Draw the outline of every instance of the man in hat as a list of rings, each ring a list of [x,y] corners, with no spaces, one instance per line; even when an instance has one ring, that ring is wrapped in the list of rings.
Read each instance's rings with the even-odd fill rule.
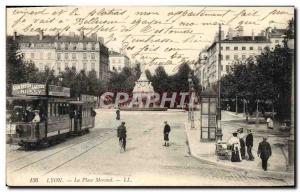
[[[36,137],[39,137],[40,136],[39,125],[39,124],[41,120],[39,113],[39,110],[34,110],[34,117],[32,121],[34,123],[36,123],[35,128],[35,133]]]
[[[267,163],[269,158],[271,157],[272,153],[270,144],[267,141],[267,137],[263,137],[263,141],[259,143],[257,154],[262,160],[262,167],[265,172],[267,169]]]
[[[246,137],[246,143],[248,158],[248,160],[253,161],[254,159],[254,157],[252,153],[253,141],[253,137],[251,129],[248,129],[248,135]]]
[[[168,148],[169,144],[169,134],[171,130],[170,126],[168,124],[166,120],[164,123],[165,124],[163,134],[164,132],[164,140],[165,142],[163,146],[167,146]]]
[[[127,131],[125,126],[125,122],[120,123],[122,124],[117,128],[117,133],[119,140],[120,144],[122,141],[122,146],[125,152],[126,148],[126,143]]]

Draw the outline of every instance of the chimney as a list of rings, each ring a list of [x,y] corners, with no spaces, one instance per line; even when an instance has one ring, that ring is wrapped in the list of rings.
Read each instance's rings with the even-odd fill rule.
[[[17,33],[18,32],[14,31],[13,40],[15,41],[17,37]]]
[[[83,40],[84,38],[84,31],[82,29],[80,32],[80,40]]]
[[[98,37],[98,41],[102,44],[104,44],[104,38],[102,37]]]
[[[60,35],[59,32],[57,32],[55,38],[57,40],[59,40]]]
[[[227,36],[229,40],[232,40],[233,38],[233,30],[234,29],[230,28],[228,30]]]
[[[91,36],[91,38],[95,41],[97,41],[97,33],[92,33]]]
[[[39,33],[39,40],[42,40],[43,38],[43,30],[40,30]]]
[[[252,41],[254,41],[255,40],[254,31],[252,28]]]

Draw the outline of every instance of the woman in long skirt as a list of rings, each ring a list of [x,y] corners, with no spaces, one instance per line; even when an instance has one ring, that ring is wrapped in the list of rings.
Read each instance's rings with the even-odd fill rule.
[[[232,152],[231,159],[232,162],[240,162],[241,160],[240,146],[240,142],[238,136],[237,138],[237,133],[233,133],[233,137],[228,141],[229,145],[231,145],[232,149],[231,147]]]

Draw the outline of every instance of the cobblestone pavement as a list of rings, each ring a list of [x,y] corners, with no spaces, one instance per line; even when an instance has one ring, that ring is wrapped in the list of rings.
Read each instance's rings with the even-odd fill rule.
[[[147,186],[152,185],[175,186],[218,186],[222,185],[229,186],[282,186],[287,185],[286,181],[258,176],[245,175],[242,173],[203,163],[191,157],[188,153],[184,124],[188,113],[180,111],[154,112],[121,112],[121,120],[126,122],[128,133],[127,152],[120,152],[115,128],[120,124],[115,119],[115,112],[111,110],[97,110],[97,114],[96,127],[88,134],[80,137],[72,138],[64,142],[48,148],[41,149],[30,151],[24,151],[11,146],[7,146],[7,174],[8,184],[14,185],[20,181],[25,185],[86,185],[90,186],[94,185],[101,186],[110,185],[119,186],[142,185]],[[170,136],[170,147],[163,147],[163,123],[166,119],[170,123],[172,130]],[[39,178],[38,182],[29,182],[33,178]]]

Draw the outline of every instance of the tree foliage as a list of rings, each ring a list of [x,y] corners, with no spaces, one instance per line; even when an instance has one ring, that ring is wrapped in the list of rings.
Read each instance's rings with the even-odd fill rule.
[[[289,49],[285,47],[276,46],[274,50],[265,49],[262,54],[257,56],[254,60],[247,60],[247,61],[238,63],[234,65],[230,73],[222,78],[222,96],[225,98],[234,98],[237,96],[244,99],[249,102],[249,106],[250,114],[255,109],[255,105],[258,99],[261,103],[262,108],[265,102],[272,102],[278,115],[279,120],[289,118],[290,114],[289,112],[290,108],[291,86],[291,59]]]

